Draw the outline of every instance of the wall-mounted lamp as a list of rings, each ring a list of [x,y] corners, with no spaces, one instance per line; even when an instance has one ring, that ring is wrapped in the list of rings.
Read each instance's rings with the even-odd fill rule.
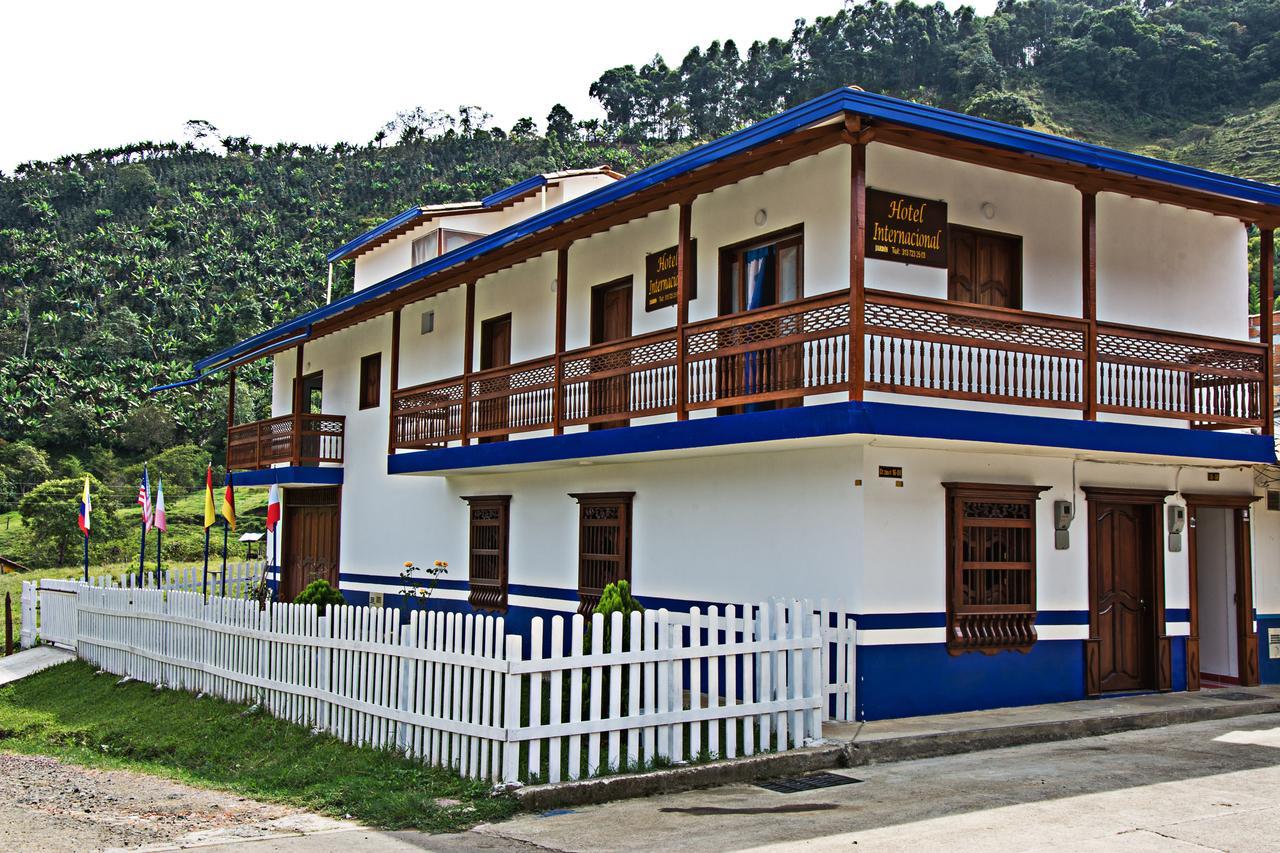
[[[761,226],[765,225],[768,219],[768,214],[766,209],[761,208],[757,210],[754,216],[754,221],[757,226]]]
[[[997,212],[994,204],[988,201],[981,203],[980,210],[984,218],[988,220],[992,220]]]

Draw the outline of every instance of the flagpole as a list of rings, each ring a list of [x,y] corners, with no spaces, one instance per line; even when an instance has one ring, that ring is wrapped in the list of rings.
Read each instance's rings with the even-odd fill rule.
[[[156,558],[156,587],[159,588],[161,584],[161,551],[163,530],[157,528]]]
[[[144,517],[141,524],[141,536],[138,584],[140,588],[143,584],[145,568],[146,536],[146,529],[145,508],[144,511]]]
[[[226,594],[227,556],[229,533],[229,522],[224,518],[224,539],[222,557],[221,594],[224,598]]]
[[[89,535],[86,533],[83,538],[84,538],[84,582],[89,583]]]
[[[205,601],[207,602],[208,594],[208,588],[207,579],[209,559],[210,533],[210,528],[205,526],[204,531],[205,535],[204,540],[204,563],[202,581],[202,593]]]

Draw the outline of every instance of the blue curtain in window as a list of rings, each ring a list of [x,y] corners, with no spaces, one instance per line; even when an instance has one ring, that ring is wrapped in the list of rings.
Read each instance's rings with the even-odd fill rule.
[[[767,246],[750,250],[745,255],[746,310],[750,310],[764,307],[773,303],[768,287],[773,264],[774,246]],[[748,352],[743,355],[743,393],[753,393],[760,391],[761,352]],[[757,411],[759,404],[746,404],[744,411]]]

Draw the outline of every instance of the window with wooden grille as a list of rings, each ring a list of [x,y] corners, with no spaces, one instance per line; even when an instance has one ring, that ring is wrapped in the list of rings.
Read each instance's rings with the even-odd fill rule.
[[[505,611],[507,607],[508,587],[509,495],[463,497],[468,504],[469,522],[469,603],[476,608]]]
[[[631,509],[634,492],[616,493],[571,494],[579,503],[579,612],[586,614],[594,609],[607,585],[621,580],[631,581]]]
[[[1049,487],[966,483],[946,483],[948,544],[947,643],[953,653],[976,651],[991,653],[1002,650],[1028,651],[1036,641],[1036,551],[1035,508],[1040,493]]]
[[[360,361],[359,386],[359,406],[361,410],[378,407],[380,403],[381,371],[381,353],[375,353],[364,357]]]

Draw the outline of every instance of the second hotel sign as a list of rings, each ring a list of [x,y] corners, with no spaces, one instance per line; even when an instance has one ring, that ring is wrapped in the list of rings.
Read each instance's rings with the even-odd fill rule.
[[[919,198],[867,188],[866,196],[865,257],[925,266],[946,268],[948,264],[947,229],[947,204],[943,201]]]

